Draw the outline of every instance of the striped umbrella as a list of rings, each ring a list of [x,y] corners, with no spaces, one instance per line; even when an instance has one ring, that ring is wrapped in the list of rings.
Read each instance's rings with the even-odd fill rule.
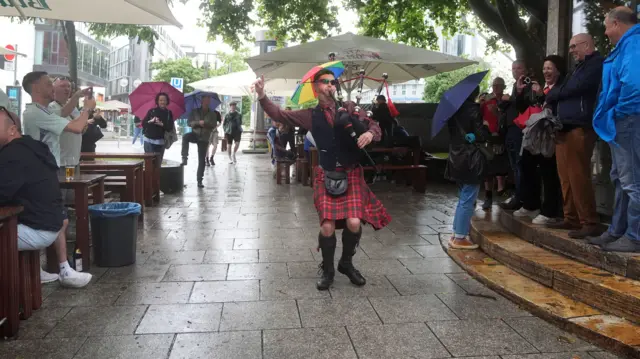
[[[299,105],[314,100],[317,96],[313,84],[313,78],[321,69],[327,69],[332,71],[336,79],[341,76],[345,69],[343,63],[340,61],[333,61],[314,67],[307,72],[296,89],[291,99],[292,103]]]

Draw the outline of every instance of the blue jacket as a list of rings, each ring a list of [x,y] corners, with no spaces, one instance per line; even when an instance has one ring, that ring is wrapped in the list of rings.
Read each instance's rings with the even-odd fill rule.
[[[616,120],[640,114],[640,65],[633,62],[640,60],[640,24],[633,27],[624,34],[616,46],[605,60],[603,67],[602,90],[599,96],[598,103],[593,119],[593,126],[597,134],[606,142],[613,142],[616,136]]]
[[[546,96],[546,102],[552,105],[556,110],[558,118],[565,128],[570,129],[576,127],[591,127],[593,117],[594,109],[598,94],[598,88],[602,78],[603,58],[598,52],[594,52],[577,65],[572,74],[556,89],[555,87]]]

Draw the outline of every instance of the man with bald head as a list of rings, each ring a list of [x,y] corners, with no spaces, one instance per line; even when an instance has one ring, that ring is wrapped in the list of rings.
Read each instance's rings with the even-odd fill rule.
[[[640,56],[640,27],[637,23],[637,17],[629,8],[617,7],[610,12],[605,19],[605,33],[615,47],[604,61],[602,81],[602,91],[599,96],[598,104],[593,117],[593,125],[596,132],[602,139],[610,144],[612,159],[611,179],[615,187],[614,213],[608,231],[598,237],[590,239],[590,243],[600,245],[605,251],[628,252],[640,252],[640,67],[638,63]]]
[[[577,34],[570,40],[569,51],[575,61],[576,66],[571,75],[567,77],[560,87],[559,91],[550,92],[547,96],[546,101],[551,104],[557,104],[558,118],[563,126],[557,136],[556,153],[557,167],[562,189],[564,210],[564,222],[548,223],[548,227],[570,230],[569,234],[570,238],[582,239],[588,236],[596,236],[600,234],[598,230],[599,217],[596,210],[595,195],[591,179],[591,159],[597,137],[592,127],[592,120],[599,86],[602,76],[602,71],[604,58],[595,49],[593,38],[587,34]]]
[[[22,136],[18,117],[0,105],[0,206],[7,205],[20,205],[25,209],[18,215],[18,250],[38,250],[46,248],[55,243],[55,248],[59,258],[66,261],[66,237],[59,235],[63,227],[66,217],[57,175],[58,167],[56,160],[46,143],[34,140],[29,136]],[[91,274],[74,272],[70,275],[62,269],[60,276],[41,271],[41,280],[46,282],[60,280],[61,284],[71,287],[82,287],[87,285],[91,279]]]

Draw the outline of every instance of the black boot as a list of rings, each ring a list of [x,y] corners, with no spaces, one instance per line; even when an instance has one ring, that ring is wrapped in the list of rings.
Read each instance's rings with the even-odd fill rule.
[[[347,228],[345,228],[342,233],[343,251],[337,267],[338,271],[348,277],[352,283],[358,286],[362,286],[366,284],[366,280],[358,270],[353,266],[352,258],[355,253],[361,237],[362,231],[362,227],[357,234],[352,232]]]
[[[209,159],[208,157],[205,157],[205,164],[208,168],[210,166]]]
[[[209,159],[210,164],[211,166],[215,165],[214,158],[212,155]]]
[[[321,250],[323,260],[319,267],[320,267],[319,273],[321,273],[321,277],[316,284],[317,290],[328,290],[333,283],[335,274],[334,263],[334,259],[336,244],[336,238],[335,233],[332,236],[326,237],[319,233],[319,247]]]
[[[187,166],[188,162],[188,157],[182,157],[182,166]]]

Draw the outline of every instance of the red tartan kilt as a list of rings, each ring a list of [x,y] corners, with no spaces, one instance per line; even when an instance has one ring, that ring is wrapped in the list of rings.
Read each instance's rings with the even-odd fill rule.
[[[326,220],[332,220],[336,221],[336,228],[343,229],[345,224],[345,220],[349,218],[357,218],[364,222],[373,226],[375,230],[381,229],[390,223],[391,217],[382,204],[375,196],[366,183],[363,175],[364,171],[361,167],[357,167],[348,172],[348,189],[345,195],[338,197],[334,197],[327,194],[324,183],[324,171],[318,165],[315,169],[314,196],[314,203],[319,215],[320,223]]]

